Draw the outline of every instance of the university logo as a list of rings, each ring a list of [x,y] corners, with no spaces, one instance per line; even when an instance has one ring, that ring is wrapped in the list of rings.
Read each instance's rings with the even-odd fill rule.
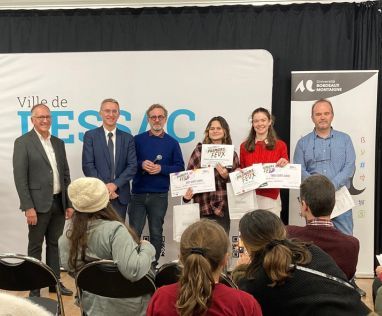
[[[300,92],[304,92],[306,90],[310,92],[314,92],[316,90],[314,89],[313,88],[313,81],[311,80],[306,80],[305,85],[304,84],[304,80],[301,80],[297,86],[295,90],[295,92],[300,91]]]

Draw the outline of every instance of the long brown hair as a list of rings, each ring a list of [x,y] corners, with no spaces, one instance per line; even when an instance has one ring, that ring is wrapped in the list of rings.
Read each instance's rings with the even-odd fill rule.
[[[220,116],[216,116],[216,117],[211,118],[207,125],[204,133],[204,137],[203,144],[211,144],[212,142],[210,138],[209,137],[209,130],[212,124],[212,122],[216,121],[219,122],[224,132],[224,137],[222,141],[222,145],[223,144],[231,145],[232,143],[231,135],[230,134],[230,130],[229,126],[227,122],[224,118]]]
[[[215,282],[213,274],[221,265],[228,250],[229,243],[228,238],[224,230],[220,225],[213,221],[204,219],[191,225],[186,229],[182,235],[180,245],[180,260],[184,267],[180,279],[180,289],[176,304],[178,311],[181,316],[201,315],[205,314],[211,303],[212,294]]]
[[[73,215],[71,224],[69,228],[66,233],[66,235],[70,242],[69,259],[68,263],[70,267],[76,271],[79,267],[78,266],[78,259],[85,263],[86,251],[88,244],[88,223],[94,220],[101,219],[109,221],[117,221],[123,223],[121,218],[109,203],[105,208],[99,211],[92,213],[84,213],[75,211]],[[135,241],[139,244],[140,242],[135,232],[127,226],[127,228]]]
[[[246,140],[244,145],[245,149],[249,152],[253,152],[255,150],[256,136],[256,132],[254,128],[252,123],[254,115],[258,113],[264,113],[271,122],[271,125],[269,126],[267,136],[265,140],[265,145],[266,149],[271,150],[275,149],[276,142],[278,138],[276,132],[273,127],[275,120],[274,116],[270,114],[270,112],[266,109],[262,107],[259,107],[252,112],[251,117],[251,128],[248,136]]]
[[[262,267],[271,281],[270,286],[274,286],[279,284],[283,284],[291,274],[290,264],[308,264],[311,260],[311,254],[307,247],[310,244],[294,240],[290,240],[286,239],[286,230],[280,218],[271,212],[264,210],[255,210],[244,215],[240,221],[239,226],[240,233],[241,238],[251,257],[251,262],[248,267],[246,274],[248,278],[253,278],[257,271]]]

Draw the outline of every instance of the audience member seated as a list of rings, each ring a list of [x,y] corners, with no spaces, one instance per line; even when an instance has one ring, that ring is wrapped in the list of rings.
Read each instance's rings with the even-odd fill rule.
[[[373,282],[372,289],[373,294],[373,298],[375,305],[375,312],[379,314],[380,315],[382,315],[382,266],[377,266],[376,271],[375,269],[376,275],[376,277]]]
[[[68,194],[75,210],[70,227],[59,240],[60,257],[62,265],[70,272],[78,271],[83,265],[91,261],[102,259],[111,259],[116,263],[120,272],[130,281],[137,281],[149,272],[155,253],[154,247],[146,241],[139,241],[131,230],[123,224],[122,220],[109,203],[109,194],[106,186],[101,180],[94,178],[79,178],[71,183],[68,188]],[[83,292],[83,306],[87,315],[144,315],[150,298],[149,294],[143,297],[119,299],[102,297]]]
[[[261,305],[264,315],[334,315],[338,316],[345,315],[367,315],[369,310],[362,302],[357,292],[347,281],[346,276],[330,256],[318,247],[302,241],[286,239],[286,230],[279,217],[269,211],[257,210],[246,214],[240,221],[239,226],[242,241],[246,250],[249,254],[249,258],[242,257],[241,262],[248,260],[248,265],[239,265],[238,270],[245,268],[244,277],[238,281],[239,288],[253,295]]]
[[[147,315],[152,316],[167,316],[180,315],[184,316],[201,315],[244,315],[253,316],[262,315],[261,309],[257,301],[250,295],[239,290],[228,287],[218,282],[220,274],[227,262],[228,256],[229,240],[223,228],[215,222],[210,220],[202,220],[189,226],[182,235],[180,243],[180,261],[183,265],[181,276],[178,283],[160,287],[154,294],[148,306]]]
[[[286,226],[287,234],[287,238],[297,238],[304,241],[312,242],[330,255],[350,280],[354,277],[358,260],[359,248],[359,241],[354,237],[343,233],[336,229],[330,219],[331,214],[335,204],[335,188],[331,181],[325,176],[317,174],[309,177],[304,180],[300,187],[300,215],[306,219],[306,227],[294,226]]]
[[[0,292],[0,315],[5,316],[29,316],[33,315],[44,316],[51,316],[51,313],[50,313],[42,307],[33,303],[25,298],[15,296],[4,292]]]

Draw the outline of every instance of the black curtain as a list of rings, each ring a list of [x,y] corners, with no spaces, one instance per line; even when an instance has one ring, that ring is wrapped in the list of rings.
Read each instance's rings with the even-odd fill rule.
[[[34,10],[0,11],[0,53],[55,52],[150,50],[235,49],[267,49],[274,57],[273,112],[276,117],[276,129],[281,138],[289,144],[290,132],[290,71],[295,70],[326,70],[381,69],[381,0],[373,2],[320,4],[316,3],[284,5],[248,6],[192,7],[170,8],[56,10],[40,11]],[[381,164],[381,80],[379,80],[379,93],[377,113],[376,178],[375,207],[375,248],[377,253],[382,253],[381,236]],[[287,192],[283,192],[283,218],[286,223],[288,199]],[[367,122],[354,122],[354,124],[364,124],[367,129]]]

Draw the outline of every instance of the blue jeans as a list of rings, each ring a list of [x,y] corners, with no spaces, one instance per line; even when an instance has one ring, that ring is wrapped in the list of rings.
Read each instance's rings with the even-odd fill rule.
[[[353,236],[353,220],[352,211],[351,209],[336,217],[331,220],[336,228],[343,233],[349,235]]]
[[[153,264],[156,265],[160,255],[162,246],[162,241],[163,225],[168,205],[168,193],[152,193],[132,194],[132,197],[128,207],[129,221],[130,226],[135,230],[140,238],[145,224],[147,216],[149,226],[150,240],[156,251],[155,260],[157,261]]]

